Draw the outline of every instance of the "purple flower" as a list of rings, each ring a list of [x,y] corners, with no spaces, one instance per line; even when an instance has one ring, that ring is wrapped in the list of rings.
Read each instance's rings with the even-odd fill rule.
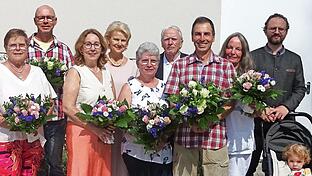
[[[25,117],[25,121],[28,122],[29,122],[33,121],[34,117],[33,115],[29,115]]]
[[[57,76],[60,76],[61,75],[61,71],[58,67],[55,72],[56,77]]]
[[[150,129],[150,134],[155,138],[157,138],[158,134],[157,136],[157,129],[153,127],[153,128]]]

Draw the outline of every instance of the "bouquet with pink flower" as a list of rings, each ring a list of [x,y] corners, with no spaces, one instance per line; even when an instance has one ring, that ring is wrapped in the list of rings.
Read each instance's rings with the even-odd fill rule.
[[[93,124],[99,127],[103,128],[108,126],[111,125],[115,127],[128,129],[127,128],[129,123],[132,119],[133,115],[131,117],[131,111],[128,110],[128,104],[126,101],[120,102],[115,100],[109,99],[108,99],[104,96],[100,97],[94,106],[92,106],[88,104],[83,103],[80,105],[83,112],[81,112],[77,113],[77,116],[82,120]]]
[[[37,66],[41,68],[42,69],[51,85],[55,87],[60,87],[63,85],[64,81],[64,75],[68,69],[66,65],[58,59],[57,58],[49,57],[45,57],[38,61],[34,59],[29,61],[29,64]]]
[[[242,104],[250,106],[256,108],[254,109],[261,112],[268,106],[265,102],[265,100],[269,98],[274,99],[276,99],[280,94],[281,96],[281,91],[277,90],[274,90],[273,87],[276,83],[274,79],[267,74],[265,71],[257,72],[253,70],[249,70],[249,71],[236,78],[233,83],[233,85],[231,89],[232,95],[232,99],[237,100],[241,100]],[[249,112],[253,114],[253,111]]]
[[[52,118],[56,115],[47,115],[48,111],[52,104],[50,97],[42,98],[40,94],[36,99],[33,94],[29,95],[27,93],[25,97],[21,95],[12,97],[10,97],[8,102],[4,102],[3,107],[4,109],[3,116],[6,122],[10,127],[10,131],[20,131],[28,133],[34,133],[41,126],[46,123],[47,120]]]
[[[180,90],[179,94],[170,95],[168,99],[171,103],[175,104],[175,108],[170,111],[170,114],[176,116],[180,119],[180,123],[186,122],[191,125],[198,125],[201,129],[205,130],[205,129],[209,128],[209,125],[219,121],[218,114],[221,114],[225,109],[221,106],[225,103],[225,99],[222,95],[222,90],[218,88],[212,83],[205,84],[201,82],[195,81],[191,81],[186,85],[180,85]]]
[[[173,118],[169,116],[169,109],[167,104],[163,100],[159,103],[152,103],[148,102],[148,107],[138,107],[132,109],[136,117],[132,124],[131,128],[127,131],[136,138],[135,143],[142,144],[146,150],[157,150],[158,144],[167,142],[167,138],[173,134],[174,134],[177,125]]]

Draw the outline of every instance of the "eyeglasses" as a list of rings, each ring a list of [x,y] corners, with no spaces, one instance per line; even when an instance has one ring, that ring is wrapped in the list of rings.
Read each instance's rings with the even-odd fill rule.
[[[93,44],[89,42],[87,42],[82,45],[87,49],[91,49],[92,47],[93,45],[95,49],[97,49],[101,48],[101,44],[99,43],[93,43]]]
[[[150,59],[143,59],[139,62],[141,62],[141,64],[145,66],[149,64],[149,62],[152,66],[156,66],[159,62],[158,60]]]
[[[49,22],[51,22],[55,20],[55,17],[53,16],[38,16],[36,17],[37,21],[42,22],[44,22],[46,20]]]
[[[10,44],[9,46],[8,44],[8,49],[11,50],[18,50],[16,49],[22,50],[26,50],[27,49],[27,45],[25,44]]]
[[[272,28],[268,28],[268,32],[269,30],[272,34],[273,33],[277,30],[281,33],[287,32],[286,31],[286,29],[285,28],[273,27]]]

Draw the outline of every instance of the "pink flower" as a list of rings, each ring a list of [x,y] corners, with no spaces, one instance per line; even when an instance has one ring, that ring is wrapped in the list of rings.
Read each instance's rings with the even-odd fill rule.
[[[155,125],[156,123],[157,125],[160,121],[160,120],[158,116],[154,118]]]
[[[16,106],[12,109],[17,113],[20,112],[20,108]]]
[[[28,115],[28,111],[27,111],[24,109],[20,112],[24,115],[22,116],[27,116]]]
[[[125,112],[127,110],[127,106],[126,105],[122,105],[119,109],[120,112]]]
[[[142,121],[147,124],[148,124],[149,120],[149,117],[147,115],[144,115],[143,119],[142,117]]]
[[[18,124],[20,120],[19,119],[18,117],[14,117],[16,118],[14,119],[16,124]]]
[[[252,83],[248,82],[244,82],[246,83],[242,83],[244,84],[242,85],[244,89],[248,91],[248,89],[249,91],[252,86]]]

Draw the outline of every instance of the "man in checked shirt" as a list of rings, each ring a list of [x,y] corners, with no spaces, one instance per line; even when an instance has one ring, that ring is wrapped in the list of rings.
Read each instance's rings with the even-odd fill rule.
[[[57,39],[53,34],[53,29],[57,22],[57,18],[55,12],[53,8],[47,5],[42,5],[36,9],[34,20],[35,25],[37,26],[37,32],[33,34],[30,38],[29,53],[29,60],[35,59],[37,60],[44,59],[44,57],[53,57],[58,59],[64,63],[69,69],[73,64],[73,57],[69,47],[65,44]],[[47,141],[44,146],[45,150],[45,160],[47,165],[45,171],[47,175],[56,176],[63,176],[64,174],[62,162],[62,157],[63,147],[65,140],[66,119],[63,112],[62,107],[62,87],[54,87],[59,99],[56,100],[56,105],[58,116],[54,118],[46,124],[44,126],[44,134]]]
[[[225,127],[225,123],[222,119],[227,115],[224,113],[219,116],[221,121],[209,126],[209,130],[204,131],[199,129],[194,124],[192,127],[185,125],[179,128],[176,133],[173,158],[173,175],[194,176],[224,176],[228,174],[228,156],[226,144]],[[174,63],[166,85],[164,93],[167,94],[175,94],[179,93],[179,85],[182,84],[187,85],[189,81],[194,80],[199,81],[212,82],[221,89],[225,89],[229,88],[231,80],[236,75],[234,66],[228,61],[218,56],[211,51],[211,46],[214,41],[215,31],[213,22],[209,19],[205,17],[199,17],[193,22],[191,34],[195,49],[194,53],[182,59],[179,59]]]

